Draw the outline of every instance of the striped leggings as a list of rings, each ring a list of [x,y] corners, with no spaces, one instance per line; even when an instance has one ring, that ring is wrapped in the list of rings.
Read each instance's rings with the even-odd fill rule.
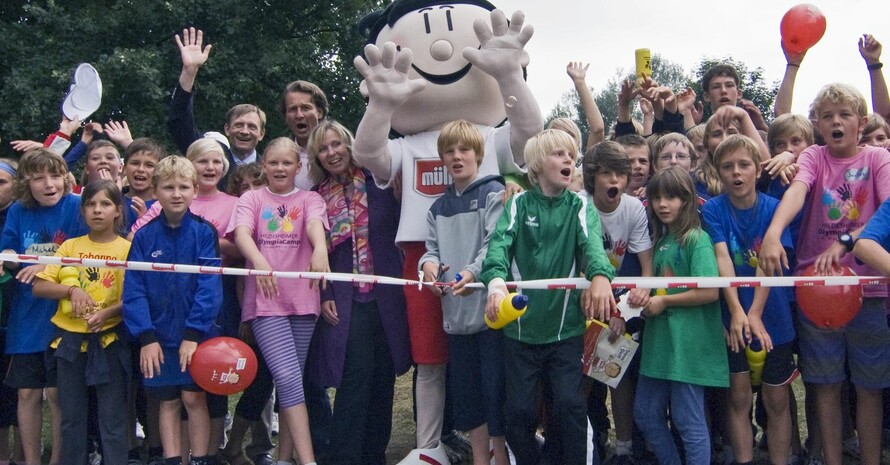
[[[251,322],[256,341],[267,363],[276,385],[279,405],[279,409],[285,409],[305,402],[303,387],[303,370],[315,325],[316,318],[313,314],[300,316],[258,317]]]

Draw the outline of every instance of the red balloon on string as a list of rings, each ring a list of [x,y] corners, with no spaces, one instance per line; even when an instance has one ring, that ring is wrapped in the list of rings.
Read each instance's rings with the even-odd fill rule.
[[[816,6],[809,4],[798,4],[787,11],[781,20],[780,28],[784,49],[792,53],[801,53],[809,49],[821,39],[826,29],[826,19],[824,15]]]
[[[251,348],[241,340],[229,337],[217,337],[206,340],[198,346],[192,357],[189,372],[196,383],[203,389],[208,392],[219,395],[231,395],[242,391],[248,387],[256,377],[258,364],[256,356]]]
[[[795,286],[795,292],[799,307],[809,321],[820,327],[834,329],[841,328],[853,319],[861,309],[863,298],[861,285],[851,285],[830,286],[816,285]],[[846,266],[832,269],[832,276],[856,276],[856,273]],[[813,264],[804,270],[800,275],[809,277],[816,276]]]

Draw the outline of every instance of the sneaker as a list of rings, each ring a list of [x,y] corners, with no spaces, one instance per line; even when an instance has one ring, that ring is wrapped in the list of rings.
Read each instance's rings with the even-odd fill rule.
[[[150,456],[148,460],[147,465],[165,465],[165,463],[163,458],[164,457],[155,455],[156,456]]]
[[[92,452],[88,454],[88,459],[87,461],[88,465],[101,465],[102,461],[102,459],[101,455],[97,452]]]
[[[141,439],[145,439],[145,435],[143,426],[137,420],[135,428],[135,434],[136,438]]]
[[[224,424],[224,428],[226,433],[228,433],[231,431],[233,423],[233,416],[231,413],[227,413],[225,417]]]
[[[272,415],[270,425],[270,432],[272,436],[277,436],[279,433],[279,416],[277,412],[273,412]]]
[[[453,430],[449,433],[442,435],[441,439],[441,443],[444,447],[446,453],[452,464],[455,464],[468,461],[472,461],[472,448],[467,438],[461,433]]]
[[[808,457],[806,461],[806,465],[825,465],[825,464],[824,460],[820,457],[810,456],[812,457]]]
[[[856,460],[859,460],[861,454],[859,441],[857,436],[853,436],[848,438],[843,441],[843,454],[847,456]]]
[[[409,452],[409,454],[397,465],[447,465],[451,462],[445,450],[443,443],[440,441],[437,447],[429,449],[415,449]]]

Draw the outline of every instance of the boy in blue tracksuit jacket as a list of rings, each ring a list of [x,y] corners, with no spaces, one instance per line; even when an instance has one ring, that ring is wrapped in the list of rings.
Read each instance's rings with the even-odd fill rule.
[[[146,394],[160,400],[160,427],[166,464],[179,457],[180,411],[183,403],[189,415],[189,426],[206,438],[191,443],[192,463],[198,465],[211,462],[208,455],[209,421],[205,393],[195,385],[187,369],[198,342],[216,335],[215,321],[221,304],[222,288],[220,275],[126,270],[123,297],[123,320],[140,347],[140,362]],[[220,257],[216,229],[212,224],[189,212],[188,207],[196,193],[197,175],[192,163],[180,156],[170,156],[158,163],[152,181],[162,213],[139,230],[133,238],[128,260],[210,266],[220,266]]]

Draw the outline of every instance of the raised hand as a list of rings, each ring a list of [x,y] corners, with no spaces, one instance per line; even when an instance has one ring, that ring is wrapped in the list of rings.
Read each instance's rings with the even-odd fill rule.
[[[781,42],[781,47],[787,63],[788,65],[792,65],[798,67],[800,66],[806,54],[807,50],[800,52],[792,52],[787,50],[783,42]]]
[[[882,50],[882,45],[870,34],[865,34],[859,39],[858,44],[860,53],[867,65],[871,65],[880,62],[880,58]]]
[[[373,104],[382,106],[390,110],[394,110],[407,101],[412,95],[421,91],[426,87],[426,81],[422,79],[409,79],[408,74],[414,56],[409,48],[398,50],[393,42],[386,42],[381,49],[373,44],[367,44],[364,50],[366,58],[358,57],[354,58],[354,65],[364,79],[362,87]]]
[[[111,120],[104,125],[104,130],[108,138],[122,148],[126,149],[133,140],[131,132],[126,121],[117,121]]]
[[[490,25],[481,20],[475,20],[474,25],[474,30],[480,42],[480,48],[467,47],[463,51],[463,56],[472,64],[499,81],[512,73],[521,72],[522,65],[528,61],[524,48],[534,33],[533,27],[524,25],[525,15],[520,11],[514,12],[509,23],[503,11],[499,10],[493,10],[490,15],[491,21]]]
[[[212,46],[208,44],[205,48],[203,44],[203,31],[191,27],[183,30],[182,36],[176,35],[175,40],[179,49],[183,68],[197,72],[197,69],[206,63]]]
[[[583,64],[580,62],[569,62],[566,68],[567,73],[574,83],[578,81],[585,82],[586,78],[586,73],[589,67],[589,64]]]

